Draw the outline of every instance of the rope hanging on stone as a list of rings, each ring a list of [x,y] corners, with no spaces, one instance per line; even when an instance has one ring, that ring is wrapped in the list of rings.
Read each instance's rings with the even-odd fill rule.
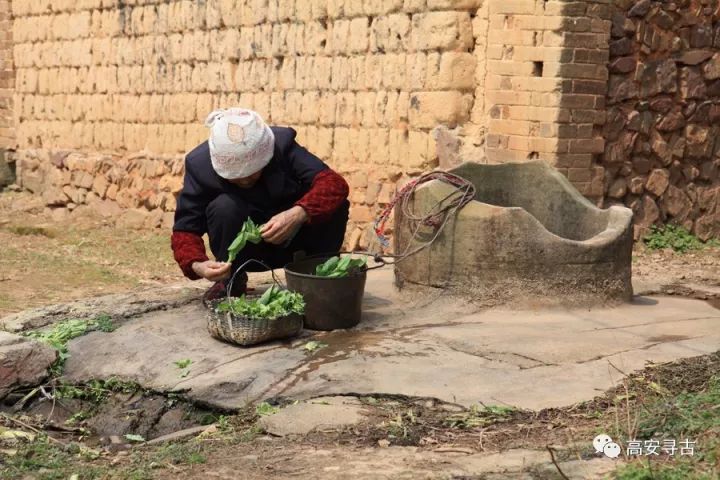
[[[385,248],[389,248],[389,240],[384,236],[385,225],[393,209],[398,205],[403,215],[413,226],[413,239],[421,226],[433,227],[436,233],[431,240],[422,244],[411,252],[409,244],[405,252],[399,255],[392,255],[399,261],[431,245],[438,236],[451,216],[470,202],[475,196],[475,186],[467,180],[454,174],[446,172],[432,172],[421,176],[404,186],[382,212],[376,221],[374,227],[375,233],[381,245]],[[417,188],[421,185],[434,180],[439,180],[454,187],[453,191],[433,205],[431,209],[421,215],[417,215],[410,210],[409,204]]]

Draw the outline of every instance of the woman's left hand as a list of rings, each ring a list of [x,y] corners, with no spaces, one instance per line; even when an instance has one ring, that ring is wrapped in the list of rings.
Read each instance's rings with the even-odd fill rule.
[[[296,231],[300,226],[306,222],[308,218],[307,214],[303,208],[299,206],[295,206],[274,216],[267,222],[266,222],[261,230],[261,234],[264,241],[273,244],[280,245],[287,241]]]

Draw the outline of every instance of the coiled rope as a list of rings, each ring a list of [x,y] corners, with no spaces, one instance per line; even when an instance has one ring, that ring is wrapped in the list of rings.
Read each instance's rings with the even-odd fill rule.
[[[435,228],[434,234],[430,240],[419,243],[413,247],[412,242],[408,242],[403,252],[392,255],[388,254],[381,254],[377,256],[395,258],[393,263],[397,263],[408,257],[415,254],[428,247],[437,239],[450,218],[471,201],[475,198],[476,191],[475,186],[469,181],[457,175],[446,172],[430,172],[413,180],[403,187],[381,213],[374,225],[374,230],[379,242],[383,248],[389,248],[389,241],[384,234],[387,221],[394,208],[400,208],[405,221],[409,222],[412,233],[411,238],[416,241],[419,230],[424,226]],[[452,186],[454,190],[436,203],[426,212],[418,214],[412,210],[410,203],[418,187],[423,184],[435,180],[439,180]]]

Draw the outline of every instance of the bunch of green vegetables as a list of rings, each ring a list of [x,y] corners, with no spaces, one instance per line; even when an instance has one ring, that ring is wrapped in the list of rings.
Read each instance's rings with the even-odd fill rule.
[[[237,256],[238,253],[246,246],[247,242],[258,244],[262,239],[260,231],[262,225],[256,225],[252,219],[248,218],[243,225],[240,231],[228,249],[228,262],[233,262]]]
[[[252,319],[274,319],[292,314],[292,313],[303,314],[305,310],[305,303],[301,294],[281,289],[277,286],[273,284],[258,300],[249,300],[244,296],[237,298],[230,298],[219,303],[217,307],[217,311],[222,313],[227,312],[237,316],[243,316]]]
[[[367,262],[366,257],[354,258],[349,256],[341,257],[336,256],[329,259],[316,267],[315,274],[317,276],[332,278],[337,278],[344,277],[351,273],[359,272],[366,268]]]

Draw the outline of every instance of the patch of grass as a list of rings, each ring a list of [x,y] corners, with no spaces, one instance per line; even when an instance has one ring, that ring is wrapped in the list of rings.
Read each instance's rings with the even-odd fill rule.
[[[711,376],[706,383],[689,391],[685,389],[679,393],[672,393],[668,388],[662,387],[653,382],[646,382],[649,390],[631,410],[635,410],[637,426],[631,433],[623,432],[634,440],[674,440],[678,450],[673,456],[665,452],[651,463],[647,463],[647,457],[632,462],[628,465],[617,470],[614,478],[621,480],[645,480],[716,479],[720,471],[720,376]],[[680,449],[684,447],[686,439],[694,443],[692,455],[681,455]]]
[[[87,450],[72,444],[63,449],[58,445],[50,442],[47,436],[39,435],[35,440],[19,447],[15,455],[4,457],[0,463],[0,478],[34,478],[44,480],[64,480],[77,473],[79,479],[90,479],[101,478],[107,475],[108,467],[90,464],[87,460],[93,460],[94,456],[87,454]]]
[[[481,406],[473,405],[469,410],[461,413],[450,415],[446,420],[445,424],[451,428],[467,429],[485,426],[496,423],[500,421],[505,420],[512,416],[517,411],[514,407],[500,406]]]
[[[707,246],[717,246],[716,240],[712,240],[707,243],[703,243],[698,238],[683,227],[670,224],[660,227],[654,225],[651,227],[650,232],[643,240],[647,247],[654,250],[670,248],[676,252],[685,253],[688,251],[701,249]]]
[[[649,438],[654,435],[665,435],[671,437],[678,437],[684,435],[696,435],[709,430],[716,430],[720,433],[720,377],[712,377],[708,383],[707,388],[703,391],[695,393],[683,393],[671,398],[663,398],[645,406],[644,410],[640,417],[638,432],[641,438]]]
[[[634,462],[617,470],[613,477],[616,480],[687,480],[691,479],[696,480],[713,480],[715,477],[708,474],[696,471],[693,466],[685,462],[681,463],[666,465],[658,465],[646,463]]]

